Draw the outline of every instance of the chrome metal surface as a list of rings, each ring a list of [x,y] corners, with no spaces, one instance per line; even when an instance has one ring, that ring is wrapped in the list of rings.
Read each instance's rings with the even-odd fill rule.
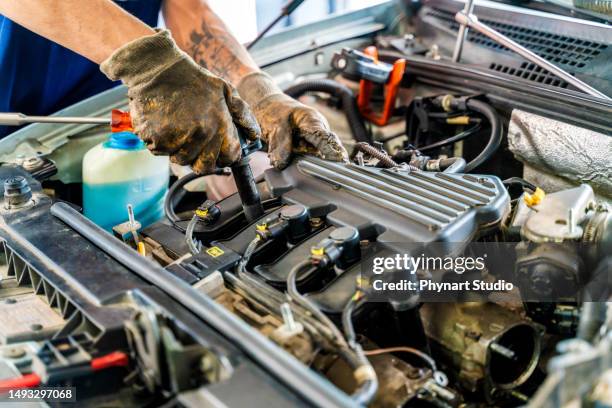
[[[468,26],[465,24],[461,24],[459,30],[456,44],[454,50],[453,57],[453,61],[458,62],[460,61],[461,56],[463,48],[463,45],[467,38],[468,30]],[[474,7],[474,0],[467,0],[463,12],[467,15],[472,15]]]
[[[79,124],[111,124],[111,118],[82,117],[48,116],[29,116],[21,113],[5,112],[0,112],[0,125],[13,126],[19,126],[31,123],[56,123]]]

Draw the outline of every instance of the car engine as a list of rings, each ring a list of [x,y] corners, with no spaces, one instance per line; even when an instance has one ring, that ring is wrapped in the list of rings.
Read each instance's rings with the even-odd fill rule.
[[[80,403],[93,406],[297,406],[448,407],[507,406],[561,407],[577,400],[585,407],[610,406],[612,310],[609,303],[612,237],[611,104],[562,87],[536,84],[473,65],[436,60],[444,30],[434,36],[421,26],[452,8],[448,2],[428,2],[399,33],[380,29],[272,61],[274,44],[260,52],[273,76],[302,65],[304,72],[286,83],[286,93],[322,111],[349,149],[350,162],[330,162],[299,148],[289,168],[252,175],[248,163],[262,146],[244,146],[241,165],[218,171],[217,178],[237,185],[238,192],[216,201],[196,184],[203,179],[194,173],[172,179],[164,202],[165,218],[142,227],[136,217],[105,231],[81,214],[79,166],[84,152],[106,134],[100,127],[27,127],[1,143],[3,197],[0,207],[0,388],[22,384],[1,382],[35,373],[40,384],[74,386]],[[385,261],[432,256],[477,258],[483,250],[490,256],[483,268],[457,273],[427,267],[409,268],[384,263],[385,272],[375,272],[377,256]],[[103,115],[126,104],[123,88],[118,88],[69,110]],[[469,281],[485,288],[442,296],[436,289]],[[371,15],[393,13],[377,5]],[[415,285],[413,290],[394,290],[399,285]]]

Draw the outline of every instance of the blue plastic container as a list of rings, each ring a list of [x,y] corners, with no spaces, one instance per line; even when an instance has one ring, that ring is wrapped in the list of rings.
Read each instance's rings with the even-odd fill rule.
[[[155,156],[148,151],[142,141],[134,134],[129,132],[112,133],[107,141],[94,147],[87,152],[83,160],[83,199],[84,215],[101,227],[110,231],[112,227],[128,220],[127,205],[133,204],[136,219],[145,227],[163,217],[163,203],[168,186],[169,174],[169,161],[167,156]]]

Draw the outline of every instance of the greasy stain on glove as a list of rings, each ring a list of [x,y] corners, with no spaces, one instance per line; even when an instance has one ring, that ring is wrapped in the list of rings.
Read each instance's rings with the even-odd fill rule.
[[[328,160],[339,161],[348,161],[348,155],[337,135],[331,131],[325,118],[317,111],[284,94],[274,83],[268,75],[262,72],[255,72],[243,78],[238,86],[239,93],[252,108],[261,128],[263,140],[267,143],[270,160],[273,166],[279,169],[286,167],[290,161],[292,151],[315,151],[318,156]],[[313,148],[304,147],[304,143]]]
[[[141,38],[127,44],[113,53],[99,68],[112,80],[121,79],[128,88],[129,106],[135,133],[144,141],[151,152],[157,155],[169,155],[172,162],[182,165],[190,165],[196,173],[203,174],[210,173],[217,167],[227,166],[241,158],[239,131],[248,141],[260,137],[261,131],[255,117],[247,105],[229,83],[200,66],[176,46],[168,31],[162,30],[153,35]]]

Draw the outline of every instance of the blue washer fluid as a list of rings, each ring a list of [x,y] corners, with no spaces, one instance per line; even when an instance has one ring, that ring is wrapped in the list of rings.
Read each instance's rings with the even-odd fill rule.
[[[112,227],[128,220],[127,205],[132,203],[136,219],[145,227],[163,217],[163,202],[168,188],[169,174],[169,161],[167,156],[155,156],[148,151],[142,141],[134,134],[130,132],[111,133],[108,140],[90,149],[84,156],[82,169],[83,181],[83,199],[84,215],[102,228],[111,231]]]

